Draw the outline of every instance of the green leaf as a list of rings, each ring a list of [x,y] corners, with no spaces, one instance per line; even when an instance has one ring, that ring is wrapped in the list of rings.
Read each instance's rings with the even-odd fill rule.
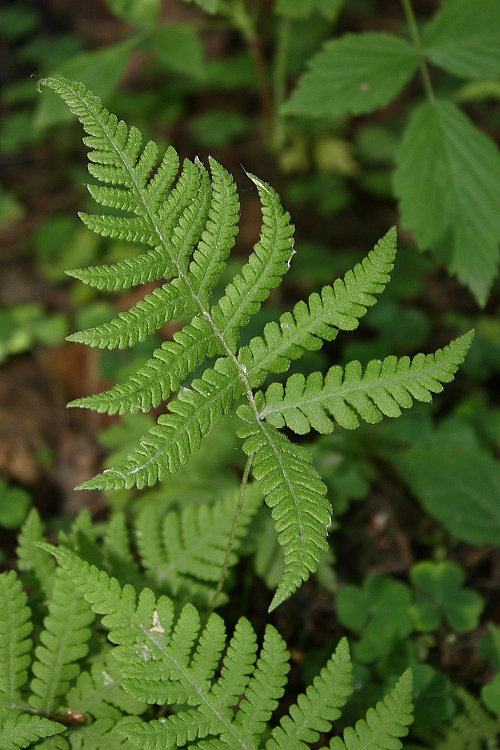
[[[414,691],[415,711],[415,721],[419,728],[432,729],[453,715],[455,711],[455,701],[453,697],[453,687],[449,679],[443,674],[427,664],[417,664],[412,667]]]
[[[105,1],[111,12],[132,24],[136,24],[139,26],[148,26],[154,23],[157,18],[161,7],[161,0],[105,0]]]
[[[416,622],[417,629],[426,632],[437,629],[440,625],[443,617],[451,628],[461,632],[467,632],[477,627],[484,604],[482,597],[475,591],[469,589],[461,590],[465,577],[464,571],[459,565],[448,561],[437,563],[425,561],[413,566],[410,576],[416,589],[415,604],[411,610]]]
[[[413,631],[413,623],[410,613],[412,597],[410,590],[406,585],[382,574],[376,574],[368,577],[365,581],[362,589],[351,585],[341,588],[337,595],[337,611],[339,619],[343,625],[361,634],[361,638],[354,648],[356,655],[361,661],[370,662],[386,654],[395,640],[407,637]]]
[[[421,249],[434,249],[438,257],[446,259],[450,269],[473,293],[482,306],[486,301],[489,289],[497,272],[500,232],[500,155],[492,141],[474,126],[456,106],[449,102],[440,101],[433,103],[424,103],[415,110],[406,129],[397,157],[397,166],[394,176],[394,190],[400,201],[402,224],[412,230]]]
[[[132,48],[137,40],[129,39],[123,42],[94,51],[83,53],[60,64],[53,73],[83,82],[101,98],[106,99],[114,92],[121,80]],[[73,116],[62,100],[50,91],[44,91],[34,119],[35,127],[44,128],[65,122],[72,122]]]
[[[206,12],[210,14],[213,14],[217,12],[221,9],[222,0],[184,0],[184,2],[193,2],[201,8]]]
[[[65,731],[65,727],[58,723],[39,716],[34,716],[27,714],[20,714],[16,712],[12,712],[0,716],[0,747],[4,750],[15,750],[32,747],[39,739],[51,736]]]
[[[7,483],[0,479],[0,526],[11,529],[18,528],[23,522],[25,518],[32,501],[30,494],[21,488],[7,485]]]
[[[309,70],[300,78],[298,86],[284,108],[284,113],[314,116],[340,115],[349,112],[356,114],[370,112],[389,103],[410,79],[418,67],[418,54],[412,45],[390,33],[368,32],[361,34],[348,34],[340,38],[328,41],[320,52],[311,59]]]
[[[496,0],[455,0],[442,8],[430,22],[424,33],[423,44],[426,55],[435,64],[456,75],[468,78],[479,78],[500,75],[500,3]]]
[[[482,688],[481,693],[482,700],[489,709],[500,716],[500,674],[496,674],[492,681]]]
[[[20,691],[24,686],[28,676],[27,670],[31,660],[28,654],[33,646],[29,636],[32,630],[32,625],[30,620],[31,612],[27,604],[27,596],[15,572],[10,571],[0,575],[0,699],[3,707],[7,705],[15,705],[20,699]]]
[[[445,526],[449,533],[459,539],[475,545],[490,544],[500,547],[500,462],[492,458],[487,454],[475,449],[449,445],[430,447],[421,446],[417,445],[398,457],[394,465],[427,512]]]
[[[151,38],[151,46],[157,58],[167,69],[177,73],[195,76],[201,76],[204,71],[203,49],[198,35],[192,26],[180,24],[170,24],[159,27],[155,30]]]

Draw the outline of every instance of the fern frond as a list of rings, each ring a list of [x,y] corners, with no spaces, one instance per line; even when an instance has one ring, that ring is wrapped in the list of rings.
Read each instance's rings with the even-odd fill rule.
[[[263,396],[259,393],[256,399],[260,418],[264,419],[277,428],[286,426],[298,434],[304,434],[314,429],[322,433],[332,432],[335,420],[343,428],[352,429],[358,427],[360,418],[369,423],[379,422],[384,416],[393,417],[401,416],[401,408],[410,408],[415,400],[429,402],[433,394],[443,391],[442,383],[450,382],[459,366],[463,361],[472,342],[473,332],[469,332],[433,354],[417,354],[414,358],[389,356],[384,360],[371,360],[363,373],[360,362],[352,361],[344,369],[339,366],[331,367],[325,377],[319,372],[312,373],[307,378],[300,374],[294,374],[286,382],[285,386],[279,383],[272,384]]]
[[[18,568],[24,573],[22,577],[31,590],[35,592],[37,599],[46,600],[50,598],[54,580],[55,563],[52,557],[38,547],[37,543],[44,540],[42,525],[38,511],[32,507],[21,529],[18,539],[18,543],[16,551],[18,559]]]
[[[139,589],[144,585],[144,580],[137,563],[132,553],[129,535],[124,514],[122,513],[116,513],[107,524],[103,541],[105,565],[108,572],[123,582],[129,583]]]
[[[23,590],[22,585],[14,571],[0,574],[0,706],[5,708],[9,706],[14,707],[19,701],[20,691],[27,681],[27,671],[31,661],[28,653],[32,647],[32,642],[29,637],[32,630],[31,617],[31,612],[27,604],[27,596]]]
[[[294,227],[291,223],[289,213],[283,210],[279,197],[272,187],[257,177],[248,173],[248,177],[253,181],[257,188],[262,206],[262,225],[260,238],[249,258],[239,274],[228,285],[223,296],[216,307],[210,313],[216,327],[226,341],[231,342],[230,346],[235,347],[238,332],[260,308],[262,302],[268,298],[271,290],[279,285],[283,276],[289,269],[293,252],[293,233]]]
[[[320,349],[324,341],[332,341],[337,335],[339,330],[354,330],[358,325],[358,321],[376,301],[375,294],[381,293],[390,279],[396,248],[396,230],[394,226],[377,244],[370,253],[341,279],[337,279],[332,286],[325,286],[320,294],[313,292],[306,302],[300,301],[294,306],[293,311],[284,313],[277,322],[267,323],[262,336],[254,337],[247,347],[242,347],[237,358],[248,370],[251,383],[255,388],[269,372],[282,372],[287,370],[291,361],[300,358],[305,351],[314,351]]]
[[[32,747],[38,740],[55,735],[64,731],[65,727],[55,721],[51,721],[43,717],[12,712],[0,714],[0,747],[4,750],[17,750]]]
[[[347,728],[344,732],[344,739],[336,737],[331,740],[328,750],[363,750],[368,747],[378,750],[397,750],[403,746],[398,738],[406,736],[408,732],[408,726],[413,722],[412,707],[412,673],[408,669],[401,677],[392,691],[383,700],[378,702],[375,707],[368,710],[365,718],[358,721],[354,728]]]
[[[207,607],[212,600],[216,584],[218,583],[232,531],[232,527],[239,494],[234,492],[216,503],[189,507],[181,512],[172,511],[166,515],[160,525],[157,511],[152,507],[146,508],[139,516],[135,525],[135,530],[141,562],[155,587],[181,600],[192,601],[197,607]],[[261,501],[261,495],[248,488],[233,545],[229,566],[236,564],[239,545]]]
[[[233,400],[242,394],[243,387],[230,360],[226,358],[217,360],[213,369],[206,369],[201,379],[194,380],[191,388],[184,388],[169,405],[170,412],[159,417],[158,422],[142,439],[139,447],[117,466],[106,470],[92,479],[80,485],[80,489],[105,489],[128,488],[136,486],[140,489],[161,480],[178,469],[200,447],[202,439],[212,427],[219,423],[229,411]]]
[[[289,710],[288,714],[281,719],[279,726],[272,730],[271,737],[265,745],[265,750],[287,750],[292,747],[296,750],[306,750],[310,744],[318,741],[320,732],[329,732],[333,722],[341,715],[341,709],[352,692],[352,668],[347,640],[342,638],[330,660],[306,691]]]
[[[500,727],[498,719],[489,714],[479,700],[465,690],[461,689],[457,691],[459,697],[463,705],[463,711],[459,713],[446,725],[435,730],[430,738],[430,746],[435,750],[497,750],[500,743]]]
[[[35,650],[36,660],[33,664],[34,677],[31,683],[32,694],[29,700],[33,708],[47,714],[52,713],[58,707],[59,699],[67,693],[71,681],[77,677],[81,668],[80,660],[88,653],[87,641],[92,633],[88,627],[94,618],[92,612],[69,575],[59,568],[55,574],[54,586],[51,599],[48,606],[49,612],[44,621],[44,628],[40,635],[40,644]]]
[[[327,489],[313,465],[311,455],[305,448],[292,444],[287,437],[270,426],[253,420],[249,408],[245,406],[238,409],[238,415],[249,423],[237,433],[245,439],[243,449],[247,455],[253,455],[253,474],[263,492],[266,502],[272,509],[272,515],[278,535],[278,541],[282,545],[285,559],[285,571],[270,606],[270,612],[300,586],[316,569],[322,553],[327,547],[327,528],[331,519],[331,506],[326,497]]]
[[[111,414],[135,413],[139,411],[147,411],[167,400],[179,387],[182,381],[202,363],[206,358],[223,352],[208,320],[202,316],[197,316],[180,331],[174,333],[174,340],[164,342],[161,347],[155,350],[151,359],[142,367],[125,381],[104,392],[72,401],[69,406],[91,408]]]
[[[123,679],[121,669],[119,664],[111,652],[106,657],[105,661],[99,661],[91,665],[90,671],[84,671],[78,677],[75,684],[70,690],[67,696],[67,707],[73,712],[82,712],[87,717],[98,719],[106,718],[118,721],[124,714],[133,716],[143,713],[146,706],[143,701],[138,701],[123,689]]]

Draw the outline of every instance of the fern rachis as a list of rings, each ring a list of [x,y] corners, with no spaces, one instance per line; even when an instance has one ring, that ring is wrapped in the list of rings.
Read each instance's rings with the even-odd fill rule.
[[[389,280],[396,248],[395,230],[391,230],[364,260],[344,276],[281,316],[277,323],[270,323],[245,347],[238,348],[239,333],[287,272],[293,252],[293,227],[273,188],[251,174],[262,205],[262,228],[260,238],[239,274],[228,284],[221,299],[213,305],[210,297],[236,236],[239,204],[233,180],[222,167],[210,159],[211,176],[200,162],[185,162],[179,179],[173,187],[178,158],[171,147],[156,170],[158,149],[151,141],[142,149],[141,134],[106,111],[99,99],[81,85],[56,76],[40,82],[60,94],[84,126],[90,161],[89,171],[101,184],[89,188],[93,198],[104,206],[121,210],[123,215],[81,216],[86,224],[103,235],[144,242],[150,248],[141,256],[106,269],[95,267],[72,274],[102,289],[124,288],[146,280],[169,278],[169,282],[115,320],[71,337],[99,347],[123,346],[137,342],[168,320],[189,313],[193,320],[154,353],[150,361],[128,380],[105,393],[78,400],[73,405],[91,407],[111,413],[146,410],[173,396],[168,410],[123,462],[81,485],[86,488],[144,487],[165,479],[187,461],[213,427],[243,398],[247,403],[237,410],[243,421],[241,436],[272,513],[285,554],[285,573],[271,606],[275,606],[292,593],[316,568],[326,542],[331,507],[307,449],[294,445],[276,429],[286,424],[300,434],[313,427],[323,432],[333,429],[333,419],[343,426],[355,426],[356,412],[364,419],[375,422],[383,413],[394,417],[414,399],[425,400],[451,379],[470,343],[470,336],[462,338],[435,355],[427,355],[428,370],[424,372],[413,361],[409,376],[401,360],[388,378],[376,379],[393,366],[370,363],[360,385],[359,367],[352,363],[346,369],[337,393],[332,395],[328,380],[338,375],[333,367],[324,379],[316,372],[304,382],[293,375],[285,387],[271,384],[265,395],[257,391],[270,372],[286,372],[292,360],[334,338],[340,330],[353,330]],[[187,387],[180,387],[182,382],[210,358],[218,359]]]

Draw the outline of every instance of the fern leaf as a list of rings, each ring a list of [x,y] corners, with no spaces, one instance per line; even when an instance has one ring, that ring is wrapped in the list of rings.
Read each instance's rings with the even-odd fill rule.
[[[359,320],[376,301],[375,295],[382,292],[389,280],[396,251],[396,230],[394,226],[377,244],[370,253],[341,279],[337,279],[332,286],[325,286],[320,293],[312,293],[306,302],[300,300],[294,307],[292,313],[286,311],[277,322],[267,323],[262,336],[254,337],[247,346],[240,350],[238,359],[247,369],[253,386],[260,384],[268,372],[282,372],[287,370],[291,361],[300,358],[304,352],[318,350],[325,340],[332,341],[340,330],[355,330]]]
[[[305,693],[299,696],[297,703],[290,708],[288,714],[281,719],[279,726],[273,729],[271,736],[265,746],[265,750],[287,750],[292,747],[296,750],[306,750],[310,744],[318,741],[320,732],[329,732],[333,722],[341,715],[341,710],[352,691],[352,666],[347,642],[344,637],[339,643],[335,652],[327,664],[307,689]]]
[[[139,411],[147,411],[167,400],[179,387],[182,381],[202,363],[206,357],[222,352],[217,346],[217,340],[213,332],[213,328],[204,316],[193,317],[192,323],[174,334],[174,340],[163,343],[161,347],[155,350],[151,359],[127,380],[102,393],[72,401],[69,405],[94,409],[111,414],[135,413]]]
[[[245,699],[240,703],[241,710],[237,718],[238,723],[247,731],[253,735],[262,733],[278,705],[279,700],[283,695],[289,669],[289,656],[284,641],[274,627],[267,625],[264,635],[263,644],[257,664],[245,693]]]
[[[383,701],[379,701],[375,707],[368,709],[365,719],[358,720],[354,728],[347,728],[344,732],[344,740],[338,737],[332,739],[329,746],[329,750],[363,750],[368,747],[378,750],[397,750],[403,746],[398,738],[406,736],[408,732],[408,726],[413,722],[412,709],[412,678],[411,671],[407,670],[402,676],[392,691]]]
[[[21,714],[14,712],[0,714],[0,747],[4,750],[16,750],[30,747],[39,740],[65,731],[65,727],[58,723],[39,716],[34,716],[27,714]]]
[[[71,681],[78,676],[81,666],[79,662],[88,652],[87,642],[90,637],[91,632],[88,626],[93,620],[93,615],[70,577],[62,570],[57,569],[55,576],[54,586],[49,606],[49,613],[44,622],[44,629],[40,635],[40,644],[35,650],[36,660],[33,665],[34,678],[31,683],[30,703],[34,708],[47,714],[53,712],[58,706],[58,699],[67,693]]]
[[[237,224],[239,216],[239,200],[234,181],[231,175],[213,158],[209,156],[209,161],[212,177],[212,199],[205,228],[194,254],[189,268],[189,272],[193,279],[193,289],[205,306],[209,304],[209,296],[225,266],[225,262],[233,246],[238,229]]]
[[[28,654],[33,646],[29,636],[32,630],[31,617],[31,612],[27,604],[27,597],[19,580],[14,570],[0,575],[0,707],[14,707],[19,701],[20,691],[27,681],[27,671],[31,660]]]
[[[307,378],[300,374],[293,374],[284,385],[275,383],[270,386],[263,397],[257,399],[260,418],[279,428],[285,425],[298,434],[308,433],[311,428],[323,433],[331,432],[335,426],[329,415],[344,428],[355,429],[359,424],[359,418],[371,423],[379,422],[384,416],[395,417],[401,416],[401,408],[410,408],[415,400],[430,401],[433,394],[443,391],[442,382],[451,382],[458,367],[463,361],[472,341],[473,332],[469,332],[433,354],[418,354],[414,358],[389,356],[384,360],[371,360],[363,373],[360,362],[352,361],[344,369],[339,366],[331,367],[324,378],[320,372],[311,373]]]
[[[89,671],[82,672],[78,677],[75,684],[70,690],[67,696],[67,706],[73,712],[82,712],[87,717],[92,717],[96,719],[107,718],[118,721],[124,713],[131,716],[143,713],[146,707],[145,702],[137,700],[124,690],[122,672],[119,664],[112,653],[107,655],[105,661],[99,661],[94,663]]]
[[[23,579],[36,594],[36,598],[40,600],[49,600],[54,580],[55,563],[52,557],[38,547],[37,542],[44,540],[41,520],[37,510],[32,507],[21,529],[18,539],[17,553],[19,569],[24,573]]]
[[[322,553],[327,547],[326,539],[328,526],[331,519],[331,506],[326,497],[327,489],[313,465],[310,453],[302,447],[293,444],[283,435],[269,425],[253,421],[250,410],[247,406],[238,408],[238,415],[249,422],[237,433],[245,439],[243,449],[247,455],[253,455],[253,474],[262,489],[266,502],[272,509],[272,515],[278,534],[278,540],[283,548],[285,560],[285,571],[270,606],[270,612],[300,586],[316,569]]]
[[[170,413],[160,416],[157,423],[142,439],[139,447],[115,468],[107,470],[79,486],[80,489],[105,489],[128,488],[135,486],[139,488],[156,483],[175,471],[188,460],[191,454],[200,448],[202,437],[227,414],[234,399],[241,395],[244,388],[235,373],[234,365],[227,359],[219,359],[213,369],[206,369],[201,379],[194,380],[191,388],[184,388],[169,406]]]
[[[260,308],[262,302],[267,299],[271,290],[279,285],[284,274],[288,271],[293,253],[293,226],[288,212],[284,212],[278,195],[268,184],[249,173],[249,177],[257,187],[262,206],[262,226],[260,239],[241,271],[226,288],[224,295],[211,313],[214,323],[224,338],[234,347],[238,331]]]
[[[493,750],[497,750],[500,732],[498,718],[490,715],[484,708],[478,699],[463,689],[459,689],[457,693],[463,705],[463,711],[459,713],[449,722],[432,733],[429,739],[429,743],[433,750],[482,750],[486,748]]]
[[[130,540],[125,518],[124,513],[117,513],[111,519],[107,525],[103,541],[105,562],[107,571],[123,583],[129,583],[139,589],[144,585],[144,581],[138,565],[132,553],[130,545]]]

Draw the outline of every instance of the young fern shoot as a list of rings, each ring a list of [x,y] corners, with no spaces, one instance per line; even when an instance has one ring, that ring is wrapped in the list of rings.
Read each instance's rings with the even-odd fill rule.
[[[86,225],[103,236],[139,242],[148,248],[140,256],[113,264],[72,271],[71,275],[99,289],[113,291],[160,279],[167,281],[138,304],[106,324],[72,335],[69,339],[102,348],[120,348],[138,343],[168,321],[190,315],[192,320],[153,353],[152,358],[135,373],[106,392],[72,402],[71,406],[90,407],[110,414],[145,411],[169,399],[168,410],[123,461],[80,486],[89,489],[142,488],[167,478],[196,452],[211,429],[243,399],[239,412],[244,451],[252,460],[252,472],[269,504],[286,560],[284,574],[273,599],[271,610],[289,596],[315,571],[325,546],[332,509],[323,483],[306,448],[293,443],[279,428],[286,426],[299,435],[314,429],[327,434],[338,424],[351,430],[362,420],[373,423],[385,416],[396,417],[415,400],[427,401],[453,378],[471,343],[472,331],[433,354],[371,361],[363,374],[358,362],[330,369],[327,374],[293,375],[284,386],[272,383],[264,393],[259,390],[270,373],[283,373],[306,351],[317,350],[341,330],[352,331],[388,282],[396,250],[396,232],[393,227],[354,269],[264,327],[262,334],[243,347],[238,347],[239,334],[288,270],[293,252],[293,226],[273,187],[249,173],[262,205],[262,233],[247,261],[216,304],[210,297],[233,245],[237,230],[239,203],[233,179],[213,158],[209,160],[210,174],[199,161],[185,161],[176,183],[179,159],[171,146],[158,164],[159,149],[151,140],[143,147],[141,133],[109,113],[98,98],[81,84],[56,75],[40,82],[59,94],[84,126],[89,154],[89,172],[98,183],[88,186],[95,201],[122,214],[79,214]],[[214,360],[187,388],[180,385],[209,359]]]

